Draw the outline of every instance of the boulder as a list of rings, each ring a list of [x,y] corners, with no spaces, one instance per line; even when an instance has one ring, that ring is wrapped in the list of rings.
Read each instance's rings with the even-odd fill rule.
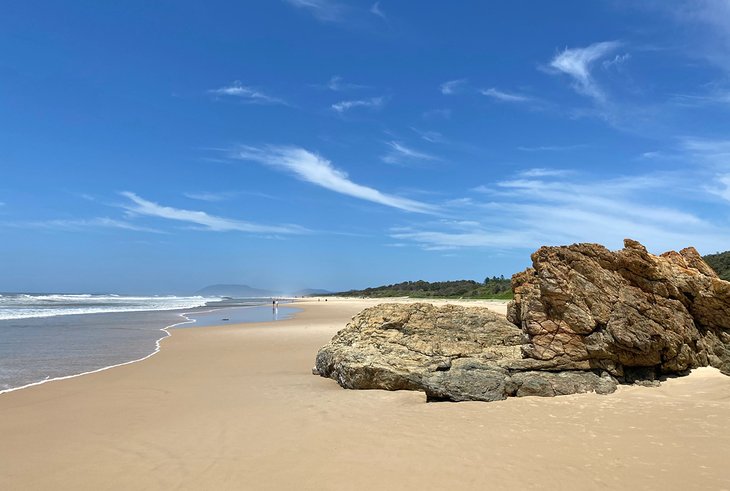
[[[409,304],[383,304],[363,310],[318,353],[314,373],[334,379],[343,387],[352,389],[420,390],[426,392],[428,400],[464,401],[469,400],[493,401],[516,395],[551,395],[591,391],[610,391],[611,380],[590,372],[581,372],[556,378],[554,373],[534,371],[535,367],[550,365],[539,361],[521,364],[522,331],[503,317],[487,309],[448,305],[439,307],[426,303]]]
[[[438,307],[426,303],[404,304],[382,304],[362,311],[317,354],[314,373],[335,379],[342,387],[353,389],[420,390],[426,392],[428,400],[498,400],[513,396],[553,396],[592,391],[603,394],[615,391],[617,382],[655,386],[662,376],[687,373],[692,368],[710,365],[730,376],[730,283],[720,279],[693,248],[653,256],[640,243],[626,239],[624,249],[613,252],[598,244],[579,244],[557,247],[542,247],[532,255],[532,267],[512,277],[514,299],[508,306],[507,319],[486,309],[449,305]]]
[[[362,311],[317,354],[316,369],[319,374],[337,380],[343,387],[362,389],[371,388],[423,390],[423,378],[434,373],[450,371],[455,362],[465,359],[486,362],[507,358],[521,357],[522,331],[499,315],[484,308],[467,308],[450,305],[439,307],[425,303],[410,304],[382,304]]]
[[[598,244],[581,244],[559,247],[542,247],[532,255],[533,267],[512,277],[515,296],[508,309],[508,319],[524,331],[528,340],[521,348],[525,358],[553,362],[558,370],[583,364],[585,368],[605,370],[622,381],[649,380],[661,375],[684,373],[692,368],[711,365],[730,375],[730,283],[720,280],[693,247],[656,256],[651,254],[638,242],[626,239],[624,249],[613,252]]]

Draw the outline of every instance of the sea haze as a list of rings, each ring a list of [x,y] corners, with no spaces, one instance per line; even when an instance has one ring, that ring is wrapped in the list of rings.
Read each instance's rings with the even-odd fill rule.
[[[157,351],[160,340],[167,336],[166,328],[173,326],[187,327],[206,326],[229,323],[260,322],[285,319],[297,311],[286,307],[272,308],[270,299],[257,298],[244,299],[160,296],[155,297],[79,294],[38,294],[4,293],[0,299],[0,392],[53,379],[81,374],[142,359]]]

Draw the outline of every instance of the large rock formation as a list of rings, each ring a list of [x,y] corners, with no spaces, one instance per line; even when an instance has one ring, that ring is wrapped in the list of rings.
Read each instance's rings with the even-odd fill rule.
[[[513,277],[514,300],[508,307],[508,320],[485,309],[448,306],[438,308],[428,304],[384,304],[362,311],[317,354],[315,373],[337,380],[342,387],[358,389],[370,388],[424,390],[430,400],[497,400],[512,396],[536,395],[549,396],[589,391],[612,392],[618,382],[652,382],[664,374],[681,374],[694,367],[711,365],[730,375],[730,283],[720,280],[693,247],[655,257],[636,241],[626,240],[624,249],[614,253],[595,243],[541,248],[532,255],[533,267]]]
[[[580,244],[564,247],[542,247],[532,255],[533,267],[513,277],[514,300],[509,306],[508,319],[522,328],[528,339],[521,349],[525,358],[551,362],[558,368],[604,369],[616,377],[627,380],[684,372],[692,368],[710,365],[730,375],[730,283],[719,279],[693,247],[657,256],[650,254],[640,243],[627,239],[623,250],[612,252],[597,244]]]
[[[528,366],[512,366],[521,361],[522,331],[503,317],[484,308],[472,308],[450,305],[439,307],[425,303],[409,304],[383,304],[363,310],[317,354],[315,373],[335,379],[342,387],[354,389],[420,390],[425,392],[430,400],[445,399],[457,401],[470,400],[500,400],[512,395],[555,395],[593,390],[612,392],[616,384],[609,378],[590,372],[573,372],[561,374],[531,371]]]

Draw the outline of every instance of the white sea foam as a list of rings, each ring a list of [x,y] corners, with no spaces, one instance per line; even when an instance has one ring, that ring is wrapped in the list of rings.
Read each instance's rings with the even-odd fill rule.
[[[184,297],[172,296],[131,296],[109,295],[75,294],[40,294],[36,295],[22,294],[6,294],[0,295],[0,320],[48,317],[83,314],[122,312],[155,311],[186,309],[203,306],[208,302],[221,300],[217,298],[197,296]]]

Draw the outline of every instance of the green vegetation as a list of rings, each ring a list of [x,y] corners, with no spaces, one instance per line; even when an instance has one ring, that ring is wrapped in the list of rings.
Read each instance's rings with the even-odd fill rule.
[[[445,281],[441,282],[411,281],[360,290],[354,290],[332,294],[340,296],[351,296],[377,298],[408,296],[414,298],[458,298],[481,299],[512,299],[510,280],[500,277],[487,278],[481,283],[471,280]]]
[[[730,251],[725,251],[727,252],[718,253],[705,256],[703,258],[708,265],[714,269],[721,278],[727,281],[730,281]]]
[[[488,277],[481,283],[471,280],[463,280],[436,282],[418,281],[410,281],[359,290],[352,290],[345,292],[334,293],[330,295],[357,297],[382,298],[393,297],[430,298],[498,299],[512,299],[513,295],[509,278],[496,277]],[[730,251],[703,256],[703,258],[718,274],[723,280],[730,281]]]
[[[344,292],[333,293],[330,295],[357,297],[382,298],[393,297],[430,298],[498,299],[513,299],[513,294],[511,288],[510,279],[495,276],[486,278],[483,283],[471,280],[463,280],[436,282],[418,281],[408,281],[400,283]],[[730,281],[730,251],[703,256],[703,258],[718,274],[723,280]]]

